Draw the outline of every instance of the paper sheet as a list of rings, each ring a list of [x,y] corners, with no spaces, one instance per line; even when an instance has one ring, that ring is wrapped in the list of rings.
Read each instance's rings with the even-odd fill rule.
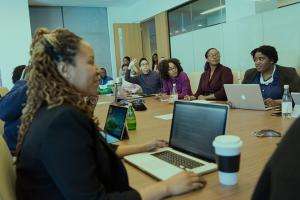
[[[161,119],[164,120],[171,120],[173,118],[173,114],[172,113],[168,114],[155,116],[155,118]]]
[[[207,104],[212,103],[214,102],[203,100],[194,100],[190,102],[197,103],[204,103]]]

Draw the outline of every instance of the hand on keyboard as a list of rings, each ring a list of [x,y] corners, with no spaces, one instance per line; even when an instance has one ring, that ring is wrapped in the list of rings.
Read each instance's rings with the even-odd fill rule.
[[[192,172],[182,172],[170,178],[163,182],[167,187],[168,194],[174,196],[172,195],[177,195],[185,193],[193,190],[202,188],[206,185],[206,181],[204,180],[202,176],[199,175]]]

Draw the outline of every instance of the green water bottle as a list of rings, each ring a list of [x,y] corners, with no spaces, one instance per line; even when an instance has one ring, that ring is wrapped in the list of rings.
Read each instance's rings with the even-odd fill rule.
[[[126,123],[127,121],[127,126],[128,130],[136,130],[136,118],[133,107],[131,106],[133,105],[130,105],[127,112]]]

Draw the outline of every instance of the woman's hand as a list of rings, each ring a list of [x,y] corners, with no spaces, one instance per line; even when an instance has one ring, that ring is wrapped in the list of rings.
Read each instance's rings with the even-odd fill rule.
[[[129,65],[128,69],[133,70],[135,70],[137,62],[137,59],[133,58],[135,59],[131,59],[133,60],[129,63]]]
[[[153,141],[145,143],[141,145],[141,152],[147,152],[156,150],[160,148],[167,147],[168,145],[168,143],[166,141],[162,140],[153,140]]]
[[[184,98],[184,100],[191,101],[196,99],[196,97],[192,95],[193,96],[186,95]]]
[[[270,98],[264,100],[265,105],[269,107],[274,107],[282,105],[281,104],[281,100],[274,100]]]
[[[202,188],[206,185],[206,181],[204,180],[202,176],[199,175],[192,172],[185,172],[187,171],[180,173],[170,178],[165,181],[162,182],[165,184],[166,184],[167,190],[168,195],[172,195],[171,196],[182,194],[196,189]]]

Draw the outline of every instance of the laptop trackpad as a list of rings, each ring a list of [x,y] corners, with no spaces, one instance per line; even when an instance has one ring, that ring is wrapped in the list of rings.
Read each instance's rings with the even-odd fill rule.
[[[178,173],[183,171],[183,170],[177,167],[159,159],[151,155],[146,153],[142,157],[141,154],[137,154],[137,156],[131,155],[128,159],[128,161],[133,161],[131,162],[136,164],[139,168],[147,173],[147,172],[151,172],[151,175],[161,180],[165,180],[169,178],[174,175],[178,174]]]

